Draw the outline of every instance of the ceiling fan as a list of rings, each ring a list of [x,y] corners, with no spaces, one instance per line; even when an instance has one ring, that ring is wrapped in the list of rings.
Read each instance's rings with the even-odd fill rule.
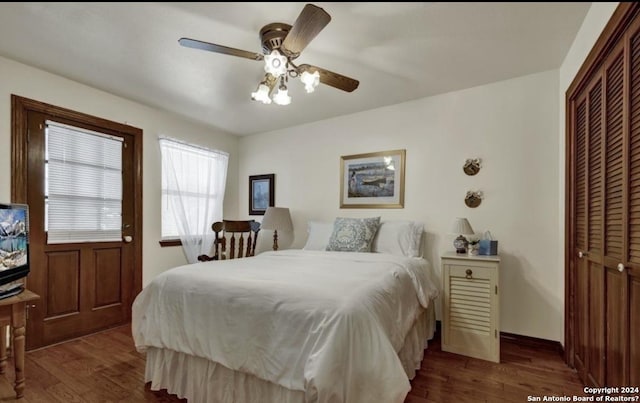
[[[354,91],[359,86],[359,81],[319,67],[307,64],[296,65],[294,61],[307,46],[331,20],[330,15],[321,8],[307,3],[292,26],[285,23],[271,23],[262,27],[259,34],[262,46],[263,53],[257,53],[238,49],[188,38],[182,38],[178,40],[182,46],[260,61],[265,60],[265,75],[256,92],[252,93],[252,99],[271,104],[270,94],[280,80],[278,91],[273,97],[273,102],[284,106],[290,102],[286,86],[289,77],[294,78],[299,77],[304,84],[307,92],[312,92],[319,83],[324,84],[348,92]]]

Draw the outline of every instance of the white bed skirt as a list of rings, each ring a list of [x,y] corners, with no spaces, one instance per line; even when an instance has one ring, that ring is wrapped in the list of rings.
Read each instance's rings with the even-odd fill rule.
[[[248,403],[252,402],[295,403],[305,403],[305,391],[291,390],[248,374],[235,371],[207,359],[170,350],[148,347],[146,354],[145,382],[151,382],[151,390],[160,390],[165,389],[170,393],[186,399],[191,403]],[[433,338],[435,330],[435,316],[434,305],[432,302],[429,308],[424,311],[406,336],[404,344],[398,354],[409,380],[414,378],[416,370],[420,368],[428,340]]]

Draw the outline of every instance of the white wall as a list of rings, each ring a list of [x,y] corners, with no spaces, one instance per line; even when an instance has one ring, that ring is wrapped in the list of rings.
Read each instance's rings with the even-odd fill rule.
[[[619,3],[612,2],[610,3],[593,3],[590,8],[559,70],[559,120],[558,153],[559,170],[558,191],[559,195],[558,206],[560,213],[558,224],[558,237],[564,251],[565,233],[565,155],[566,135],[565,131],[566,115],[566,91],[576,75]],[[560,254],[559,259],[556,265],[561,269],[555,279],[564,287],[564,254]]]
[[[434,264],[439,278],[441,253],[452,249],[453,235],[448,233],[455,217],[466,216],[476,231],[490,230],[498,241],[502,261],[501,284],[501,331],[554,340],[563,339],[563,288],[558,282],[562,268],[558,266],[562,248],[557,229],[559,217],[558,160],[558,71],[554,70],[514,79],[277,131],[240,138],[239,193],[240,214],[247,214],[248,175],[276,173],[276,205],[290,207],[295,229],[292,247],[302,247],[306,239],[307,220],[331,220],[337,216],[380,216],[384,219],[412,219],[425,222],[426,232],[426,257]],[[407,149],[405,208],[395,210],[339,209],[339,174],[340,156],[393,149]],[[480,207],[471,210],[463,203],[467,190],[483,190],[485,197]],[[483,159],[483,169],[475,176],[466,176],[462,170],[464,160],[478,157]],[[263,249],[271,234],[265,230],[259,246]]]
[[[10,201],[11,127],[11,108],[10,95],[14,94],[134,126],[143,129],[143,283],[147,284],[156,275],[169,268],[186,263],[181,247],[160,247],[161,176],[160,151],[157,141],[158,135],[167,135],[187,141],[230,152],[229,167],[225,203],[225,216],[233,217],[237,215],[238,160],[237,156],[238,142],[237,137],[220,132],[215,132],[210,128],[187,121],[169,113],[148,107],[8,59],[0,57],[0,172],[5,173],[0,175],[0,201]]]

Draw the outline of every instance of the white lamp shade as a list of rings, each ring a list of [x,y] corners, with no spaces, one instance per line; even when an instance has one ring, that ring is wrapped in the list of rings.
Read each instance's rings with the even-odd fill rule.
[[[265,72],[271,74],[276,78],[286,74],[287,70],[287,60],[286,56],[282,55],[275,49],[269,54],[264,57],[265,63]]]
[[[288,91],[285,86],[284,90],[281,86],[273,98],[274,102],[279,105],[289,105],[291,102],[291,98],[288,94]]]
[[[290,214],[289,208],[277,207],[268,207],[266,211],[263,219],[261,225],[261,229],[269,230],[286,231],[293,231],[293,226]]]
[[[453,226],[452,227],[451,233],[459,235],[472,235],[475,233],[474,232],[469,222],[466,218],[462,218],[458,217],[454,222]]]
[[[312,93],[319,84],[319,73],[320,72],[316,71],[313,73],[309,73],[308,71],[304,71],[301,75],[300,78],[301,82],[305,84],[305,89],[307,93]]]
[[[253,100],[259,101],[265,104],[269,104],[271,103],[271,99],[269,98],[269,94],[270,90],[268,86],[264,84],[260,84],[258,87],[257,91],[252,93],[251,95]]]

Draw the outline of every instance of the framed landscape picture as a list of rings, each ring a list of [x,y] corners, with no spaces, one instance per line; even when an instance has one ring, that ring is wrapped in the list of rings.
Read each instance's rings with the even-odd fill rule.
[[[274,191],[275,174],[267,174],[263,175],[257,175],[249,176],[249,215],[264,215],[267,207],[274,206],[275,196]]]
[[[407,150],[393,150],[388,151],[346,156],[341,156],[341,208],[404,208],[405,155]]]

